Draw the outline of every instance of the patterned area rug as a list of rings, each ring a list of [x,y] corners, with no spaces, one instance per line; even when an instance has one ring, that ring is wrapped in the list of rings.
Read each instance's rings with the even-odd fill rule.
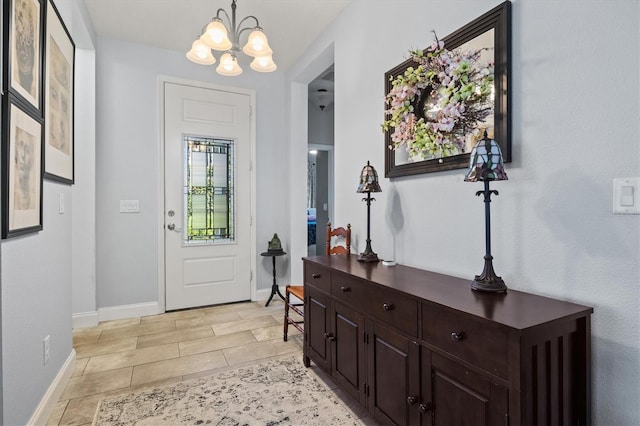
[[[92,425],[275,425],[363,425],[356,417],[334,394],[330,389],[303,366],[300,356],[289,356],[258,364],[224,371],[210,376],[160,387],[142,389],[137,392],[103,399],[99,406]]]

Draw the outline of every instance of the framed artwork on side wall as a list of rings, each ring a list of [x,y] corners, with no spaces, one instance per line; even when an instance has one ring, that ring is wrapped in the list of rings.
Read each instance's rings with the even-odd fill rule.
[[[39,116],[42,116],[42,76],[44,51],[43,46],[43,34],[45,13],[43,0],[10,0],[5,2],[4,18],[5,33],[3,37],[7,42],[3,60],[4,88],[20,99]]]
[[[42,118],[34,116],[32,112],[25,110],[11,93],[3,98],[2,137],[2,238],[8,238],[42,230],[43,226],[42,214],[43,154],[43,131]]]
[[[71,184],[74,184],[74,75],[75,45],[58,12],[51,0],[47,0],[47,19],[45,45],[46,54],[45,79],[45,174],[45,178]]]

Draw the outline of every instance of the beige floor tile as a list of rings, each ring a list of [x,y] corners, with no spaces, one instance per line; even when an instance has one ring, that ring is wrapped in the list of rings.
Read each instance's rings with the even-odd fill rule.
[[[275,314],[278,313],[282,316],[284,315],[284,305],[281,303],[272,303],[267,307],[261,306],[256,308],[239,311],[238,314],[242,319],[246,319]]]
[[[212,328],[208,325],[204,325],[197,327],[189,328],[172,331],[146,335],[138,337],[138,342],[137,347],[138,349],[166,344],[203,338],[213,336]]]
[[[240,302],[238,303],[228,304],[215,306],[204,308],[202,308],[205,314],[217,313],[226,312],[237,312],[248,309],[253,309],[262,305],[258,302]]]
[[[62,417],[68,404],[68,400],[60,400],[55,406],[45,426],[55,426],[59,424]]]
[[[301,348],[299,341],[301,336],[292,337],[287,343],[280,340],[270,340],[223,350],[224,355],[230,365],[236,365],[264,358],[272,357],[288,353],[296,352],[300,352]]]
[[[89,360],[89,358],[79,358],[81,359],[76,359],[75,368],[73,374],[72,372],[72,377],[74,377],[82,375],[87,364]]]
[[[128,338],[113,340],[92,344],[77,346],[76,349],[76,358],[82,358],[109,353],[121,352],[123,351],[132,350],[136,348],[138,337],[128,337]]]
[[[91,357],[85,369],[84,374],[92,374],[103,371],[112,370],[144,364],[168,359],[177,358],[180,356],[177,343],[162,345],[153,347],[122,352]]]
[[[72,399],[124,388],[130,386],[133,367],[125,368],[76,377],[70,379],[61,399]]]
[[[256,342],[256,340],[250,331],[245,331],[200,339],[181,342],[179,344],[180,356],[184,356],[213,351],[234,347]]]
[[[217,324],[213,324],[212,327],[215,335],[219,335],[232,333],[240,331],[249,330],[256,328],[260,328],[275,325],[278,323],[272,316],[268,315],[266,316],[258,317],[232,322]]]
[[[100,329],[107,329],[118,328],[136,325],[140,325],[140,317],[136,317],[132,318],[100,322],[97,327]]]
[[[174,320],[164,320],[162,321],[153,322],[141,325],[128,326],[115,329],[104,330],[99,338],[99,342],[102,342],[115,339],[120,339],[126,337],[140,336],[164,332],[173,331],[176,329]]]
[[[92,328],[85,328],[81,329],[77,329],[73,330],[73,346],[86,344],[97,343],[101,333],[102,333],[102,329]]]
[[[102,400],[105,394],[101,393],[100,394],[96,394],[85,397],[81,397],[70,400],[60,422],[60,425],[71,425],[78,426],[92,423],[99,401]]]
[[[283,340],[283,336],[284,332],[283,325],[278,324],[278,325],[256,329],[252,329],[251,332],[255,337],[257,341],[263,341],[277,339]],[[301,333],[298,330],[291,326],[289,326],[288,335],[289,338],[296,335]]]
[[[201,317],[205,315],[204,311],[200,309],[192,309],[190,310],[184,310],[171,312],[160,315],[154,315],[142,317],[140,323],[142,325],[157,322],[161,322],[167,320],[174,320],[194,318]]]
[[[221,351],[209,352],[146,364],[134,367],[133,372],[132,385],[136,385],[158,381],[168,378],[181,376],[194,373],[201,371],[217,368],[228,365]]]
[[[176,320],[176,328],[179,330],[186,328],[199,326],[203,325],[207,325],[241,320],[240,316],[235,312],[212,312],[214,313],[205,314],[204,316],[195,318],[185,319]]]

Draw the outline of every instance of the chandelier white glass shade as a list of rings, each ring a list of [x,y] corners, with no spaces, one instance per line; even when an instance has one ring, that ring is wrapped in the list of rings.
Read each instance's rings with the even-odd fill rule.
[[[220,57],[220,62],[216,69],[219,74],[227,76],[234,76],[242,73],[242,69],[238,63],[238,54],[241,52],[254,58],[249,66],[254,70],[260,72],[270,72],[275,71],[277,67],[272,58],[273,51],[268,44],[268,40],[255,16],[248,16],[237,22],[236,15],[237,0],[232,0],[230,17],[224,9],[220,8],[210,23],[204,28],[203,32],[192,44],[191,50],[186,54],[187,58],[196,64],[209,65],[217,62],[211,51],[213,50],[226,52]],[[240,36],[247,31],[251,31],[248,36],[246,44],[240,49]],[[251,27],[249,23],[256,23]],[[226,18],[226,24],[222,18]]]

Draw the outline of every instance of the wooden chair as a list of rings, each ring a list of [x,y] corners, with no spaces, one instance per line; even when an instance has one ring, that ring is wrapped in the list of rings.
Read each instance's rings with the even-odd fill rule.
[[[304,318],[304,313],[302,308],[304,304],[304,286],[298,285],[294,286],[287,284],[285,294],[284,330],[283,340],[288,341],[288,327],[291,325],[304,334],[304,330],[302,325],[304,321],[302,320],[291,318],[289,314],[290,310],[294,312],[302,318]],[[326,254],[331,255],[336,254],[345,255],[350,255],[351,231],[351,227],[349,223],[346,229],[342,227],[331,229],[331,223],[327,223],[326,238]],[[345,239],[345,245],[331,245],[331,241],[333,237],[341,237]],[[291,295],[295,296],[300,302],[291,302]]]

